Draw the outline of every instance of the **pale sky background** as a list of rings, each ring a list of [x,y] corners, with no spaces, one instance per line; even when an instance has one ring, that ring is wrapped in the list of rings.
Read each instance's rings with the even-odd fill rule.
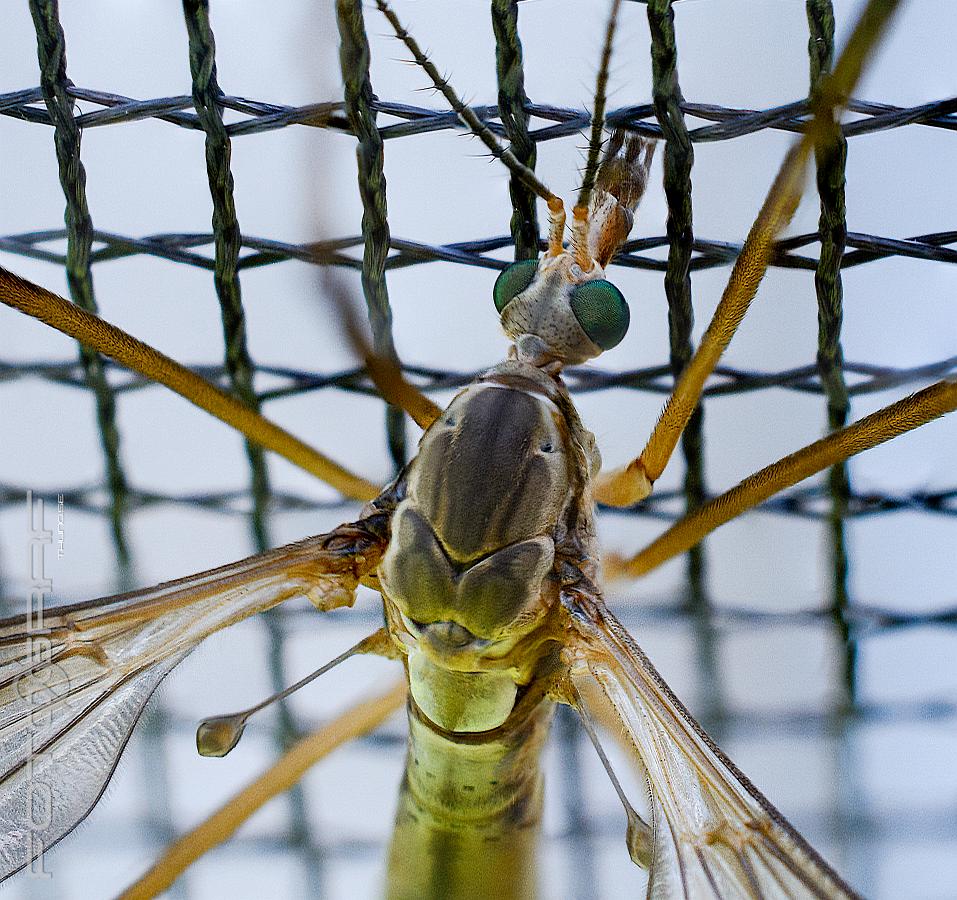
[[[723,628],[718,638],[726,699],[735,710],[755,710],[754,723],[728,731],[723,743],[734,760],[852,883],[870,897],[948,897],[957,890],[957,741],[953,717],[854,726],[844,737],[777,727],[763,713],[825,711],[838,695],[838,645],[826,625]],[[127,885],[163,845],[166,812],[177,831],[190,827],[275,757],[262,725],[226,761],[201,760],[191,745],[195,720],[254,702],[268,692],[262,623],[248,622],[207,642],[159,690],[167,737],[135,735],[103,803],[48,859],[52,882],[16,878],[0,890],[0,898],[101,898]],[[756,109],[792,102],[808,92],[804,3],[689,0],[676,5],[681,86],[688,101]],[[316,129],[295,127],[234,139],[232,164],[240,225],[247,235],[297,241],[358,233],[361,208],[355,187],[354,138]],[[149,120],[88,130],[82,144],[94,227],[124,235],[210,231],[210,210],[201,133]],[[333,4],[236,2],[212,6],[220,85],[226,93],[285,105],[341,98]],[[387,141],[389,219],[393,236],[438,244],[508,232],[507,176],[462,131]],[[848,361],[910,367],[955,355],[957,267],[893,259],[846,272],[844,348]],[[186,35],[179,3],[90,0],[62,8],[70,78],[78,85],[141,99],[190,93]],[[848,174],[849,230],[898,238],[955,228],[954,135],[940,129],[913,126],[851,139]],[[313,832],[357,852],[325,859],[320,897],[375,897],[401,771],[403,750],[397,745],[348,748],[306,778]],[[495,272],[435,262],[389,275],[397,348],[406,362],[465,371],[489,366],[506,352],[489,295]],[[154,387],[120,396],[124,467],[137,488],[175,494],[246,488],[247,469],[240,439],[178,399]],[[756,512],[709,540],[710,589],[716,605],[784,612],[827,605],[824,525]],[[102,315],[186,364],[219,364],[222,356],[219,314],[209,271],[140,256],[94,267],[94,284]],[[42,490],[89,485],[101,477],[102,463],[89,395],[41,380],[0,381],[2,482]],[[862,603],[915,612],[954,605],[954,518],[912,513],[851,521],[852,596]],[[327,373],[353,365],[309,266],[289,261],[242,274],[251,355],[257,362]],[[710,401],[707,416],[707,481],[716,491],[819,436],[826,412],[821,397],[769,390]],[[589,107],[607,4],[532,0],[519,7],[528,94],[537,103]],[[907,107],[953,95],[957,5],[927,0],[905,4],[855,96]],[[695,232],[702,238],[741,242],[788,144],[787,134],[766,133],[695,147]],[[244,518],[161,504],[130,516],[137,584],[147,585],[226,562],[253,552]],[[865,704],[955,702],[957,632],[927,627],[886,632],[861,642],[860,697]],[[253,818],[237,843],[197,865],[176,897],[308,896],[297,856],[272,842],[289,820],[285,798]],[[816,309],[811,273],[773,270],[724,361],[729,365],[769,372],[814,362]],[[353,470],[381,483],[391,476],[378,402],[322,390],[269,404],[268,414]],[[494,52],[487,3],[395,2],[396,11],[461,94],[472,102],[495,102]],[[50,129],[3,116],[0,120],[0,235],[61,227],[63,210]],[[954,487],[955,417],[888,445],[851,464],[856,490],[897,494]],[[644,648],[693,712],[703,693],[690,626],[641,620],[641,604],[673,598],[685,570],[679,560],[640,583],[611,590]],[[118,589],[106,519],[66,509],[66,556],[52,568],[56,597],[73,601]],[[635,896],[643,883],[624,853],[623,816],[593,755],[583,747],[588,811],[601,835],[587,850],[604,897]],[[632,308],[632,333],[596,366],[624,370],[667,362],[667,319],[660,273],[627,270],[615,275]],[[624,390],[582,396],[578,406],[611,465],[640,450],[663,398]],[[375,90],[384,99],[444,109],[377,13],[367,8]],[[616,41],[610,107],[649,102],[651,89],[645,7],[627,2]],[[365,613],[355,625],[344,612],[331,624],[304,614],[284,660],[291,682],[361,637],[375,616],[368,596]],[[304,723],[317,723],[392,675],[388,665],[357,660],[294,700]],[[9,4],[0,28],[0,94],[37,85],[36,44],[26,4]],[[71,342],[0,308],[0,361],[73,360]],[[26,555],[25,511],[17,503],[0,511],[0,568],[5,596],[21,596]],[[545,893],[566,897],[578,849],[560,840],[564,811],[555,790],[546,814]],[[578,187],[580,137],[540,144],[538,173],[568,199]],[[355,513],[349,509],[280,514],[270,523],[275,544],[325,530]],[[660,521],[608,517],[600,525],[605,548],[633,550],[662,530]],[[666,213],[659,155],[634,236],[662,235]],[[720,268],[693,276],[697,336],[709,319],[729,270]],[[273,458],[273,486],[312,498],[332,498],[332,491]],[[51,265],[0,253],[0,262],[62,294],[64,273]],[[812,195],[801,206],[791,233],[815,229],[818,203]],[[854,419],[898,398],[900,390],[854,400]],[[858,819],[884,829],[865,845],[845,834]],[[845,35],[859,2],[836,2],[839,35]],[[678,462],[661,479],[665,490],[681,481]],[[562,761],[550,750],[547,769],[553,785]]]

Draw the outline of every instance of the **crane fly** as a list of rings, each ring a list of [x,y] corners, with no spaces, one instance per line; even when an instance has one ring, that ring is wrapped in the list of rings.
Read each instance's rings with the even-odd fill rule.
[[[387,360],[367,355],[386,396],[410,410],[425,428],[415,459],[346,526],[230,565],[141,591],[46,611],[25,630],[22,617],[1,622],[4,772],[0,800],[6,835],[0,851],[8,875],[70,831],[97,801],[149,696],[169,671],[213,632],[300,595],[323,611],[350,605],[360,582],[381,592],[386,626],[357,648],[401,660],[409,683],[410,748],[391,853],[390,896],[532,896],[532,856],[542,811],[538,758],[556,702],[578,711],[604,759],[595,725],[610,722],[626,735],[628,748],[648,787],[649,813],[642,819],[624,795],[631,857],[649,871],[649,897],[743,896],[852,897],[854,893],[704,733],[603,602],[593,500],[628,506],[648,495],[695,405],[701,384],[730,338],[736,313],[719,313],[690,376],[680,382],[645,452],[630,465],[601,475],[601,457],[562,380],[563,367],[588,361],[618,344],[628,327],[628,305],[604,271],[627,236],[651,166],[653,144],[616,130],[602,145],[601,113],[596,113],[584,186],[567,225],[562,201],[502,147],[437,74],[430,73],[455,110],[522,183],[548,203],[550,240],[541,260],[520,260],[501,272],[493,298],[511,345],[509,358],[463,389],[443,411],[403,391]],[[640,575],[761,498],[766,484],[779,488],[953,408],[955,385],[943,382],[848,430],[843,441],[823,442],[690,518],[641,554],[607,564],[610,573]],[[817,117],[784,163],[725,294],[745,309],[768,262],[770,243],[786,225],[800,194],[804,164],[827,131],[833,108],[848,96],[865,50],[893,4],[871,3],[832,87],[818,98]],[[125,340],[65,308],[56,296],[6,273],[0,283],[5,301],[65,330],[84,328],[87,342],[108,353]],[[50,786],[51,800],[43,827],[28,827],[37,783]],[[377,3],[423,68],[430,65],[384,3]],[[45,738],[35,743],[39,715]]]

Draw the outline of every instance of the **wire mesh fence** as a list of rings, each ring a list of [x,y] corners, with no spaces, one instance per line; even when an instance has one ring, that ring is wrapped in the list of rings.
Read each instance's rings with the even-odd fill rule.
[[[374,11],[345,3],[314,18],[304,7],[279,24],[263,11],[212,9],[193,1],[142,22],[107,20],[108,8],[82,15],[36,0],[9,29],[9,71],[0,98],[5,134],[3,264],[101,311],[380,482],[414,450],[400,418],[386,414],[363,371],[350,361],[313,274],[332,266],[367,300],[378,349],[398,349],[408,375],[441,402],[504,352],[487,299],[494,273],[538,242],[532,204],[467,143],[456,117],[422,93],[423,73],[396,65],[397,50]],[[957,882],[957,787],[952,770],[957,681],[947,666],[957,640],[952,557],[957,531],[952,422],[941,422],[776,498],[641,584],[612,588],[613,605],[680,695],[773,801],[868,896],[948,896]],[[817,179],[776,255],[756,307],[715,375],[662,489],[634,510],[600,512],[605,545],[632,549],[738,477],[956,367],[952,161],[957,112],[949,53],[932,53],[954,11],[922,9],[899,17],[841,126],[846,145],[820,152]],[[612,464],[635,453],[708,317],[783,150],[807,120],[808,98],[837,45],[829,2],[809,0],[806,12],[756,4],[748,22],[733,5],[668,3],[627,4],[616,46],[618,88],[608,123],[664,140],[663,191],[647,198],[637,233],[615,261],[615,276],[632,302],[638,331],[604,361],[568,372],[568,383]],[[0,492],[3,594],[19,609],[25,492],[33,491],[64,516],[68,553],[53,565],[55,592],[72,599],[181,575],[351,519],[357,508],[184,412],[156,387],[5,315],[0,371],[6,449]],[[224,635],[173,679],[153,705],[103,810],[50,857],[51,883],[21,878],[10,896],[108,896],[129,881],[167,842],[273,758],[277,749],[386,676],[371,663],[332,677],[322,699],[296,699],[252,737],[245,756],[199,767],[190,748],[195,721],[282,686],[352,642],[378,620],[370,597],[357,609],[317,628],[307,609],[283,610]],[[573,188],[606,5],[494,3],[463,9],[458,33],[427,3],[396,6],[461,91],[477,90],[476,112],[557,187]],[[174,888],[171,896],[366,896],[378,885],[402,761],[403,725],[398,720],[321,768]],[[572,720],[560,717],[549,755],[544,879],[557,897],[625,896],[642,883],[629,869],[620,814]],[[837,4],[838,34],[853,20],[853,4]]]

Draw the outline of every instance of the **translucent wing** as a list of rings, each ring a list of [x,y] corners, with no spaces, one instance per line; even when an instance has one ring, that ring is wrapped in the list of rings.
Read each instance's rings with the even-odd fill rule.
[[[25,616],[0,621],[0,878],[5,878],[28,863],[75,827],[89,812],[105,788],[143,707],[163,677],[206,636],[296,595],[307,595],[320,610],[352,603],[356,584],[375,569],[388,540],[388,512],[377,512],[358,522],[227,566],[137,592],[44,611],[28,623]]]
[[[562,602],[570,612],[580,640],[573,643],[572,679],[587,714],[600,721],[610,718],[622,724],[644,769],[652,806],[652,848],[647,896],[656,900],[715,898],[851,898],[858,897],[709,738],[669,688],[633,639],[597,596],[575,590],[565,592]]]

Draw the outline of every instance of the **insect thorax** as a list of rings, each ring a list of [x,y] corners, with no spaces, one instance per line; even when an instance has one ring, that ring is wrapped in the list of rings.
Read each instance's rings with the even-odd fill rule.
[[[513,362],[498,367],[458,395],[422,438],[418,454],[407,472],[407,494],[394,513],[391,540],[379,572],[386,598],[397,608],[409,637],[409,669],[413,698],[435,723],[450,731],[482,731],[499,726],[513,709],[518,683],[528,678],[526,667],[508,658],[519,642],[542,624],[557,599],[557,586],[552,575],[557,546],[573,526],[568,519],[592,464],[583,430],[562,387],[535,367]],[[556,404],[550,395],[566,398],[567,403]]]

